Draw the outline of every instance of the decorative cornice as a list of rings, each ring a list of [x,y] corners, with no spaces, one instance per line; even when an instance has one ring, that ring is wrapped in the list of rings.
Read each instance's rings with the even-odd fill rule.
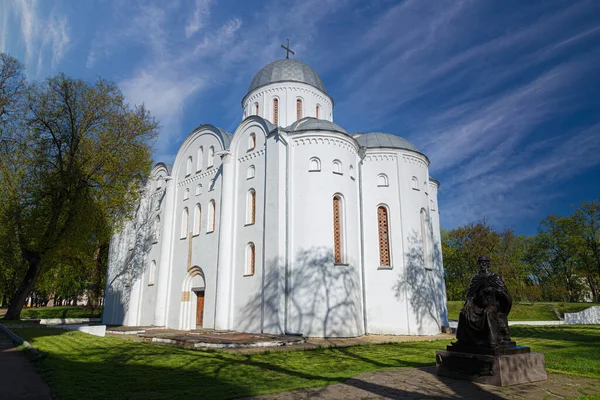
[[[403,156],[404,161],[411,164],[417,165],[423,168],[427,168],[427,163],[421,159],[417,157],[405,154]]]
[[[265,150],[263,147],[263,149],[249,153],[239,158],[238,157],[238,162],[242,162],[247,161],[254,158],[261,156],[265,154]]]
[[[354,145],[348,141],[342,140],[337,138],[329,137],[301,137],[303,138],[292,139],[292,146],[296,147],[308,145],[324,145],[335,146],[340,147],[348,151],[352,154],[356,156],[357,155],[357,151]]]
[[[193,182],[201,179],[211,175],[215,175],[218,169],[219,168],[213,167],[201,173],[197,173],[178,183],[177,186],[180,187],[187,185]]]
[[[397,156],[392,154],[369,154],[371,155],[367,155],[364,159],[366,161],[394,161],[394,163],[397,159]]]

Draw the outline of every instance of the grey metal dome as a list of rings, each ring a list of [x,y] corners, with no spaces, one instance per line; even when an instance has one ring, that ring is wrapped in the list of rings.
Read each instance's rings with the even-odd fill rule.
[[[340,126],[330,121],[318,119],[311,117],[305,117],[295,122],[283,130],[290,132],[302,131],[315,130],[319,130],[332,131],[347,134],[346,130]]]
[[[417,152],[420,152],[411,142],[399,136],[392,134],[380,132],[371,132],[373,133],[359,134],[353,135],[353,136],[360,146],[368,148],[392,148],[405,149]]]
[[[317,73],[308,65],[296,59],[281,59],[273,62],[262,68],[253,78],[248,89],[248,93],[259,87],[272,83],[279,82],[291,81],[304,83],[312,86],[326,93],[327,93],[323,82]]]

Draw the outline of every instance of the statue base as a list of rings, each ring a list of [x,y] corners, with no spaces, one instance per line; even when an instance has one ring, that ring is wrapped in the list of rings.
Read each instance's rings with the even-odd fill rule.
[[[515,341],[505,342],[496,347],[465,345],[459,342],[451,343],[453,344],[447,346],[447,351],[454,352],[489,355],[498,356],[530,353],[530,348],[525,346],[517,346]]]
[[[508,386],[546,380],[547,376],[544,361],[544,355],[540,353],[531,353],[528,347],[526,352],[503,355],[495,355],[459,352],[460,351],[436,351],[437,374],[441,376],[498,386]],[[520,346],[512,346],[513,351],[519,351]]]

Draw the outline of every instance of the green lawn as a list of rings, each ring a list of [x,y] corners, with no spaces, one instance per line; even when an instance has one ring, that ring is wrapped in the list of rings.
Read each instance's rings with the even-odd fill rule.
[[[86,309],[82,306],[57,306],[55,307],[44,307],[24,309],[21,314],[21,318],[39,318],[43,319],[52,318],[101,318],[102,308],[95,310],[93,314],[89,309]]]
[[[255,395],[337,383],[363,372],[406,367],[419,367],[433,365],[435,350],[445,348],[449,341],[416,342],[288,352],[272,352],[250,355],[240,355],[219,351],[184,350],[175,347],[136,342],[116,337],[101,338],[81,333],[42,328],[13,329],[47,356],[34,362],[36,366],[57,396],[64,400],[85,398],[90,399],[166,399],[191,397],[195,398],[222,399]],[[600,378],[600,326],[553,326],[549,327],[512,327],[512,334],[519,344],[531,346],[533,351],[544,351],[549,371]]]
[[[566,312],[579,312],[592,306],[599,305],[599,303],[571,303],[549,302],[538,302],[534,303],[514,303],[511,311],[509,315],[509,320],[518,321],[543,321],[560,320],[554,311],[555,307],[562,316]],[[448,312],[450,320],[458,320],[459,313],[465,301],[448,301]]]

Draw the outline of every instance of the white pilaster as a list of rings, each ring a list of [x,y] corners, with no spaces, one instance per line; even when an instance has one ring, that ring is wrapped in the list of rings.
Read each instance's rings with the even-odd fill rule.
[[[233,157],[231,153],[227,151],[222,153],[222,176],[220,216],[219,233],[219,250],[217,272],[216,306],[215,325],[215,329],[220,329],[224,330],[229,329],[229,317],[231,293],[230,294],[233,246],[233,202],[234,194]]]

